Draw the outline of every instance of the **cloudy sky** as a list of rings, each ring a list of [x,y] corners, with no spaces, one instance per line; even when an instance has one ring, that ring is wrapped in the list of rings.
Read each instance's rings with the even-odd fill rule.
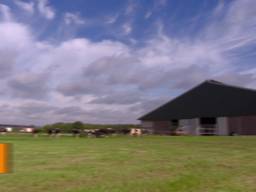
[[[63,121],[67,122],[78,120],[91,123],[134,123],[139,116],[162,104],[206,79],[212,79],[256,89],[256,0],[232,0],[228,1],[216,0],[190,0],[186,1],[172,0],[74,0],[0,0],[0,82],[1,86],[0,95],[0,123],[44,124]]]

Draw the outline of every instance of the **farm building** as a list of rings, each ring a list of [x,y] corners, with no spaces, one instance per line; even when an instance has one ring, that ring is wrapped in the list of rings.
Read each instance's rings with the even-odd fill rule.
[[[249,89],[225,84],[214,80],[207,80],[176,98],[145,115],[139,118],[144,129],[147,129],[156,134],[170,134],[175,133],[178,131],[184,134],[193,135],[256,135],[256,90]]]
[[[31,125],[20,125],[4,124],[0,124],[0,128],[1,130],[5,130],[7,132],[23,132],[28,133],[33,132],[33,131],[35,128],[35,126]]]

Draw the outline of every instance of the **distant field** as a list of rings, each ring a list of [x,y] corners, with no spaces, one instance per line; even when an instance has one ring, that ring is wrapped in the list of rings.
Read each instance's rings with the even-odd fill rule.
[[[0,142],[9,142],[14,144],[14,172],[10,174],[0,175],[0,192],[85,192],[90,191],[101,192],[105,191],[114,192],[232,192],[256,192],[256,137],[172,137],[150,136],[139,138],[123,137],[101,138],[72,138],[68,137],[54,138],[43,137],[35,138],[24,136],[0,136]]]

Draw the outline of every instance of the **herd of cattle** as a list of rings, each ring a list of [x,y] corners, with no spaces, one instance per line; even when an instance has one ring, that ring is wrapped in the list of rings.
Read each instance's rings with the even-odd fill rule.
[[[103,128],[101,129],[84,130],[78,129],[73,129],[68,133],[71,134],[75,137],[94,137],[98,138],[113,135],[126,135],[139,136],[147,132],[140,129],[134,128],[128,129],[130,128],[117,129],[107,128]],[[62,130],[58,128],[50,128],[46,130],[48,136],[51,137],[58,137],[63,134],[67,134],[64,132],[62,132]],[[38,129],[34,129],[30,132],[35,136],[38,136],[39,131]],[[9,131],[8,130],[4,128],[0,128],[0,132],[1,134],[5,134]]]
[[[76,129],[72,129],[71,132],[74,137],[89,137],[91,136],[99,138],[102,137],[113,135],[129,135],[137,136],[141,135],[142,132],[141,131],[137,131],[137,134],[132,133],[132,129],[133,131],[134,129],[123,128],[123,129],[101,128],[103,129],[86,130]],[[49,136],[58,136],[61,132],[61,130],[57,128],[51,128],[53,129],[48,129],[47,132]],[[135,130],[139,130],[141,129],[137,129]]]

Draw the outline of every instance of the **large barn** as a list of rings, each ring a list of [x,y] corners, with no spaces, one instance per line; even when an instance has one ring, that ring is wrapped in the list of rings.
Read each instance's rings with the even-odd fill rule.
[[[189,135],[256,135],[256,90],[249,89],[225,84],[214,80],[207,80],[176,98],[138,119],[142,121],[142,127],[156,134],[170,134],[179,131]]]

